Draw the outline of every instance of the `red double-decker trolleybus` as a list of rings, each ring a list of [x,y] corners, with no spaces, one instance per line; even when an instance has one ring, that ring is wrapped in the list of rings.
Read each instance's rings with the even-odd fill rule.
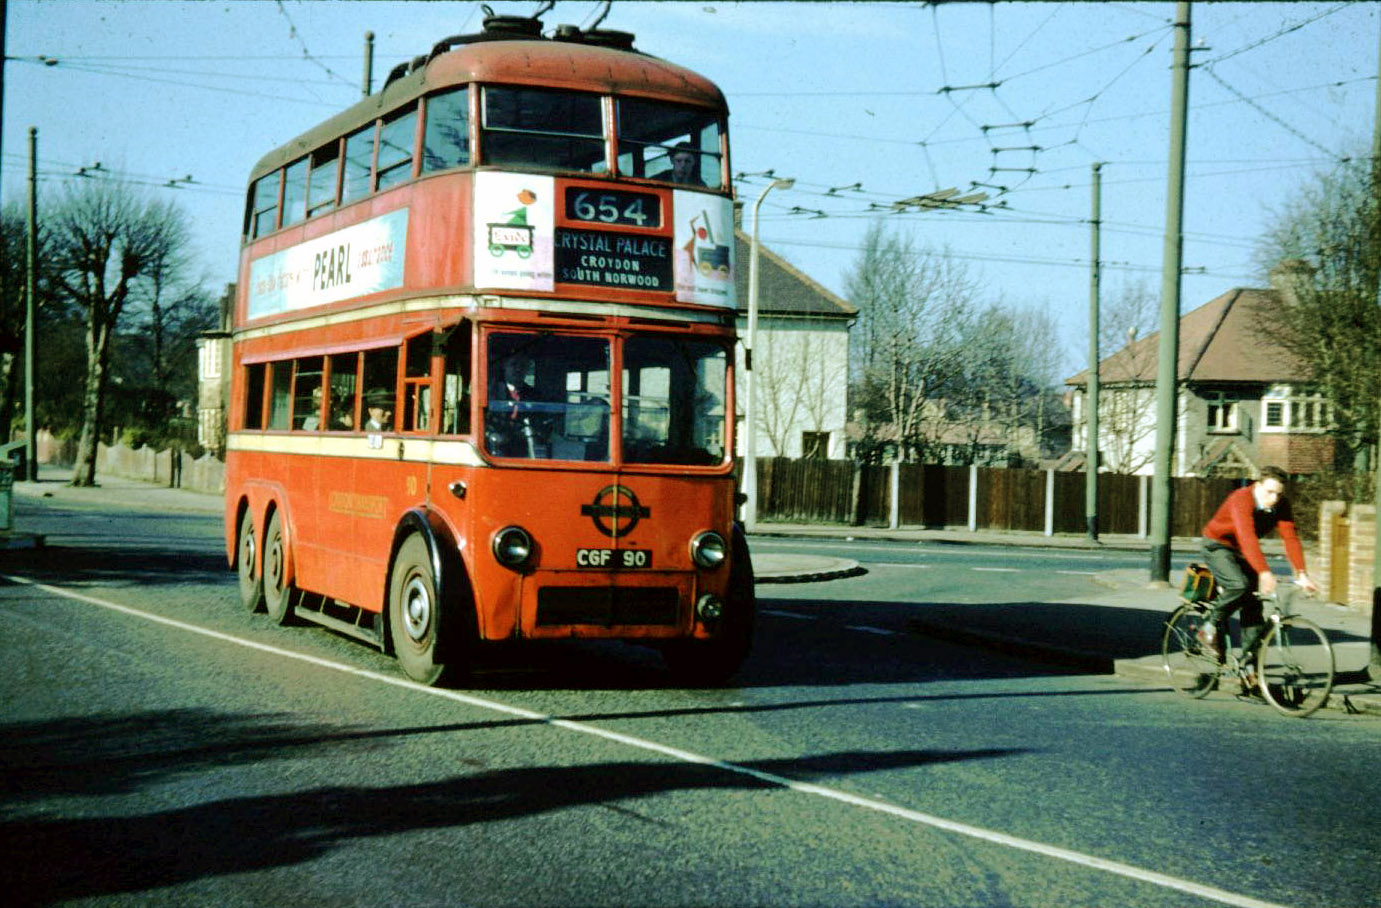
[[[754,623],[753,577],[746,542],[735,520],[733,352],[735,321],[733,216],[724,97],[701,75],[633,50],[631,34],[560,27],[548,39],[535,18],[491,17],[481,34],[450,38],[390,74],[384,88],[262,158],[251,174],[234,321],[234,373],[227,457],[227,547],[245,605],[285,624],[296,615],[393,651],[411,678],[433,685],[466,673],[487,642],[576,638],[620,639],[659,646],[673,671],[703,682],[728,678],[747,655]]]

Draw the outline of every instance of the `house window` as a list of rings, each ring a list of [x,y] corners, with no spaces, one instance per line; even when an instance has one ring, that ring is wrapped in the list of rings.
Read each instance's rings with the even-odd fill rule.
[[[830,432],[802,432],[802,457],[806,459],[826,459],[828,455]]]
[[[1329,426],[1329,408],[1327,403],[1320,395],[1286,385],[1277,385],[1268,389],[1263,398],[1265,421],[1264,430],[1269,432],[1310,433],[1326,432]]]
[[[1237,410],[1236,401],[1228,399],[1221,395],[1209,400],[1207,410],[1207,431],[1221,433],[1235,432],[1237,428]]]

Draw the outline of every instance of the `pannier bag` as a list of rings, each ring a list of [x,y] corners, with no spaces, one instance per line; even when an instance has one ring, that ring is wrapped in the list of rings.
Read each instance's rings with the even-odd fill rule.
[[[1211,571],[1206,565],[1198,563],[1191,563],[1186,568],[1181,594],[1182,599],[1191,602],[1206,602],[1212,599],[1216,591],[1216,583]]]

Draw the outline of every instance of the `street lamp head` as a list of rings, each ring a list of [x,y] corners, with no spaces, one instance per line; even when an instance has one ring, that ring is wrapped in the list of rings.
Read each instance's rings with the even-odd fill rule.
[[[794,178],[781,178],[779,179],[775,179],[771,185],[772,188],[779,189],[789,189],[794,186],[795,180]]]

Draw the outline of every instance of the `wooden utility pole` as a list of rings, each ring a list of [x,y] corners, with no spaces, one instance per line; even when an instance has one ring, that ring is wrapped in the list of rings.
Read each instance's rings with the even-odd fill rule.
[[[1086,416],[1086,492],[1085,501],[1087,538],[1091,541],[1098,540],[1098,501],[1100,358],[1099,342],[1100,324],[1100,281],[1101,163],[1093,163],[1092,169],[1091,264],[1089,310],[1089,371]]]
[[[1374,541],[1372,563],[1372,607],[1369,670],[1372,680],[1381,681],[1381,428],[1372,455],[1374,474]],[[1381,221],[1381,78],[1378,78],[1377,92],[1375,105],[1371,168],[1371,217]],[[1378,42],[1378,75],[1381,76],[1381,38]],[[1369,232],[1374,243],[1381,230],[1374,229]],[[1381,249],[1374,247],[1369,251],[1372,256],[1381,256]],[[1377,287],[1372,287],[1372,302],[1377,304]]]
[[[1150,581],[1157,583],[1169,582],[1173,504],[1172,483],[1178,403],[1178,365],[1180,297],[1183,230],[1184,184],[1190,31],[1190,2],[1181,0],[1176,7],[1170,124],[1171,128],[1161,295],[1159,356],[1157,378],[1157,431],[1152,494],[1150,554]]]
[[[35,370],[34,361],[35,349],[34,334],[35,330],[37,250],[37,127],[30,127],[29,189],[26,244],[26,295],[24,356],[25,366],[25,429],[26,433],[25,460],[25,478],[30,481],[37,481],[37,461],[36,432],[33,395]]]

